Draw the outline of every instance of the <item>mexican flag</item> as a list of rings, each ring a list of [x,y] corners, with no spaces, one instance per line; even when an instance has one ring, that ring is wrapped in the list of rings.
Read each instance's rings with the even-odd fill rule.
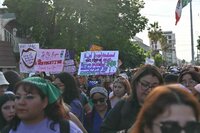
[[[175,16],[176,20],[175,24],[176,26],[179,20],[180,20],[182,9],[183,8],[190,2],[192,1],[190,0],[178,0],[175,12]]]

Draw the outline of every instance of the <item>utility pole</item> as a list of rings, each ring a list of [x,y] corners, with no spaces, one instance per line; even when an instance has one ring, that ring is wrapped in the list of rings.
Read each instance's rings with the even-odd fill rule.
[[[190,16],[191,30],[191,48],[192,60],[192,64],[194,64],[194,47],[193,34],[193,23],[192,10],[192,0],[190,2]]]

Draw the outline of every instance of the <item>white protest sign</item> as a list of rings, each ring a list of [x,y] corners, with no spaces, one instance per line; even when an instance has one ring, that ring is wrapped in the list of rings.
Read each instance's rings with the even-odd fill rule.
[[[154,65],[155,62],[154,59],[150,58],[146,58],[145,63],[146,64]]]
[[[80,64],[79,65],[78,75],[110,75],[114,74],[117,70],[118,64],[118,58],[119,52],[117,51],[88,51],[84,52],[81,52]]]
[[[21,74],[22,73],[28,73],[35,72],[35,64],[37,55],[37,51],[39,48],[39,43],[34,43],[30,44],[19,44],[20,56],[20,62],[19,66]]]

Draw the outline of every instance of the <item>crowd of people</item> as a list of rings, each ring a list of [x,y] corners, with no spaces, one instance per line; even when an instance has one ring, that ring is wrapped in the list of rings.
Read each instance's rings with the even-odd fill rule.
[[[65,72],[61,72],[57,74],[47,75],[43,73],[38,73],[22,77],[21,74],[13,70],[8,70],[0,73],[0,133],[60,133],[183,133],[196,133],[200,132],[200,71],[196,67],[190,66],[183,68],[177,72],[167,71],[167,69],[161,68],[151,65],[144,65],[127,74],[125,71],[118,74],[112,75],[96,75],[82,76]]]

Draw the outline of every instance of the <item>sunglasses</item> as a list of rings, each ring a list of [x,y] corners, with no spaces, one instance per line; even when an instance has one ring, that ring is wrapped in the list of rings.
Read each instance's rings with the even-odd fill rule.
[[[98,99],[92,99],[92,102],[95,104],[99,103],[97,102],[104,103],[105,102],[105,98],[100,98]]]
[[[166,122],[161,122],[160,124],[160,128],[162,133],[181,133],[184,129],[185,133],[200,133],[200,123],[195,121],[193,121],[187,122],[185,126],[183,127],[180,126],[178,122],[174,121],[164,121]]]

